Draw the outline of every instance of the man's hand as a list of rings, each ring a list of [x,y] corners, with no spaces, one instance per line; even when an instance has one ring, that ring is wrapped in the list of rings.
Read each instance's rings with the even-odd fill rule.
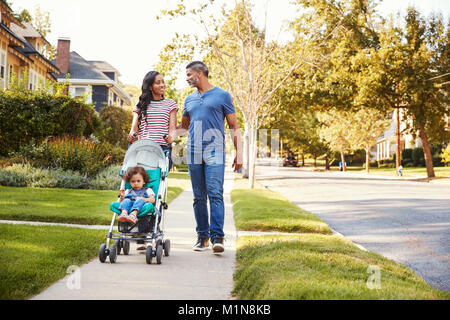
[[[235,172],[241,169],[243,163],[241,138],[239,125],[235,113],[231,113],[233,114],[227,114],[226,117],[227,122],[230,129],[230,132],[232,140],[236,150],[236,156],[233,162],[232,168],[233,167]]]
[[[164,135],[164,139],[168,144],[172,144],[174,141],[174,140],[170,134],[165,136]]]
[[[237,155],[234,159],[232,167],[234,168],[234,172],[239,171],[242,167],[242,162],[238,157]]]

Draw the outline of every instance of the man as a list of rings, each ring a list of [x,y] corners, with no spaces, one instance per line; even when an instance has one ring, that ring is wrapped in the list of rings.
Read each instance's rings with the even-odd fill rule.
[[[214,253],[222,253],[224,249],[223,239],[224,211],[223,192],[225,161],[225,141],[224,118],[228,124],[236,151],[236,156],[233,163],[233,167],[236,172],[242,167],[242,156],[240,132],[231,95],[227,92],[210,84],[208,77],[209,73],[208,67],[202,61],[194,61],[186,67],[187,82],[192,87],[196,87],[197,91],[188,96],[185,101],[182,120],[180,128],[189,131],[187,150],[188,165],[194,196],[193,208],[197,225],[196,229],[198,237],[197,243],[192,247],[196,251],[203,251],[208,248],[210,238]],[[208,215],[207,199],[209,197],[210,213]]]

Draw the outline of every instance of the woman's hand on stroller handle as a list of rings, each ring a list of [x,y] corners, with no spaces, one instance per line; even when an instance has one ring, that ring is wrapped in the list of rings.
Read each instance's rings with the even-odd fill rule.
[[[135,132],[130,132],[127,138],[127,141],[130,143],[132,143],[138,140],[137,133]]]

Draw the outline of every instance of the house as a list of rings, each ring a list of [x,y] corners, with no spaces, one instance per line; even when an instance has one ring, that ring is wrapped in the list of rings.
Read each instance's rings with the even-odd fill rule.
[[[377,160],[392,159],[394,154],[396,153],[397,143],[397,133],[396,129],[397,125],[397,111],[393,111],[390,116],[392,120],[389,128],[383,132],[383,133],[377,140],[377,144],[371,148],[370,153],[371,153],[370,158],[372,160]],[[422,147],[422,141],[418,136],[415,140],[411,134],[401,133],[400,140],[400,150],[407,148],[413,148]],[[406,121],[400,121],[400,133],[406,129]],[[402,119],[404,110],[400,109],[400,119]]]
[[[88,61],[74,51],[70,51],[70,38],[60,38],[58,42],[56,59],[54,61],[56,65],[62,72],[55,75],[59,82],[67,81],[70,85],[70,95],[74,97],[86,95],[87,99],[87,103],[93,103],[98,112],[105,105],[111,105],[122,106],[131,104],[131,98],[118,83],[119,71],[105,61]]]
[[[16,74],[19,79],[24,77],[25,71],[29,72],[28,75],[27,85],[29,89],[34,89],[40,84],[44,84],[48,81],[56,82],[55,73],[59,73],[59,68],[45,57],[45,53],[50,47],[50,43],[29,23],[22,23],[14,17],[12,10],[5,2],[0,0],[0,17],[1,21],[0,26],[0,89],[4,89],[9,87],[12,75]]]

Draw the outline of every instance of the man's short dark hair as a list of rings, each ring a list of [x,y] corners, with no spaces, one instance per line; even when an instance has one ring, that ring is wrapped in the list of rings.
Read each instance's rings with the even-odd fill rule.
[[[205,63],[201,61],[193,61],[186,66],[186,69],[192,69],[201,72],[208,78],[209,74],[209,69]]]

